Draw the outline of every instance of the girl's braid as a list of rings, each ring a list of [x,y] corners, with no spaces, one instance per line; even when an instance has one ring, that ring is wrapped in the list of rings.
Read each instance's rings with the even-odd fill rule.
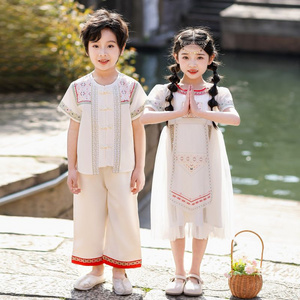
[[[169,69],[172,73],[172,75],[168,76],[167,79],[171,82],[168,86],[169,91],[170,89],[170,94],[166,97],[166,101],[170,104],[164,109],[167,111],[173,111],[174,109],[174,108],[171,102],[174,96],[173,97],[173,93],[177,92],[178,88],[177,85],[180,81],[180,79],[177,73],[180,71],[180,67],[179,64],[174,64],[170,66],[169,65]]]
[[[214,83],[213,84],[213,86],[208,90],[209,94],[213,97],[207,102],[212,111],[214,107],[217,106],[218,106],[218,102],[215,99],[215,97],[218,93],[217,84],[220,80],[221,79],[218,73],[217,74],[218,63],[214,61],[206,68],[213,71],[213,75],[211,78],[210,82]],[[214,128],[217,128],[217,126],[214,121],[213,123],[212,121]]]

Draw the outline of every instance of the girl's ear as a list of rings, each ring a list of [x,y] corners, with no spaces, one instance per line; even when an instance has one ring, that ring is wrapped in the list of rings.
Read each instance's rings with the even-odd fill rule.
[[[212,54],[209,58],[208,66],[209,65],[210,65],[213,61],[216,55],[214,54]]]
[[[173,56],[177,64],[178,63],[179,65],[178,56],[177,54],[173,54]]]

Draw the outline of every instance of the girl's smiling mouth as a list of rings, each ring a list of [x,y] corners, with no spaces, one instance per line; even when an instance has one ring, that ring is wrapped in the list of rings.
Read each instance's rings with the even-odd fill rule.
[[[195,74],[199,71],[195,69],[192,69],[187,71],[191,74]]]

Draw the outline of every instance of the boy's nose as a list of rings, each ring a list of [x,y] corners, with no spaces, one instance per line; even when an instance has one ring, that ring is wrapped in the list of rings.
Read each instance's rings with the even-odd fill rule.
[[[105,49],[99,49],[98,55],[101,56],[105,56],[106,54],[106,53]]]

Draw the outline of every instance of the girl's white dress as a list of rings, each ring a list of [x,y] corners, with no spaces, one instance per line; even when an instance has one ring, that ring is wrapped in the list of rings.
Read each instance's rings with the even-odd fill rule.
[[[219,129],[213,128],[212,122],[202,118],[187,115],[187,116],[169,121],[162,131],[156,156],[151,197],[151,230],[155,238],[173,240],[185,237],[192,237],[202,239],[211,236],[222,238],[232,238],[232,212],[233,192],[229,165],[222,133]],[[166,85],[156,85],[149,94],[146,106],[158,111],[163,111],[168,104],[165,99],[169,92]],[[228,89],[223,87],[218,87],[218,94],[215,99],[218,103],[218,109],[222,111],[227,108],[234,107],[232,97]],[[195,100],[202,109],[209,110],[208,101],[211,97],[208,93],[209,86],[203,89],[195,91]],[[179,110],[186,98],[186,91],[180,88],[174,95],[172,102],[174,110]]]

